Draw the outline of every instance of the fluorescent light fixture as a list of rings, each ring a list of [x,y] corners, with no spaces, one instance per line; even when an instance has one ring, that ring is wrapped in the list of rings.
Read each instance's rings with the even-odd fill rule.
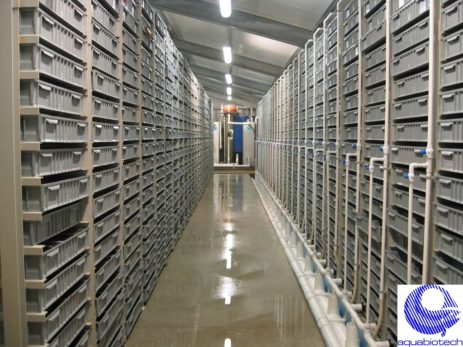
[[[232,11],[232,7],[231,0],[219,0],[220,8],[220,10],[222,17],[227,18],[231,16]]]
[[[223,48],[224,60],[226,64],[231,64],[232,60],[232,54],[231,47],[229,46],[224,46]]]
[[[229,101],[232,101],[232,96],[231,95],[227,97],[228,102]]]
[[[226,338],[224,342],[224,347],[232,347],[232,342],[230,338]]]
[[[232,95],[232,88],[231,87],[227,87],[226,90],[227,95],[230,96]]]
[[[231,74],[225,74],[225,79],[228,85],[231,85],[232,83],[232,78]]]

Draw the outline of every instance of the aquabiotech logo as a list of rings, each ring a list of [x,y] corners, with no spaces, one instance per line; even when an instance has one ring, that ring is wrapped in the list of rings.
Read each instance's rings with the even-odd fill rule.
[[[411,346],[431,346],[436,345],[459,346],[463,346],[463,321],[461,318],[461,308],[463,308],[463,286],[459,285],[444,285],[429,284],[420,286],[408,285],[404,285],[398,286],[397,329],[397,344]]]

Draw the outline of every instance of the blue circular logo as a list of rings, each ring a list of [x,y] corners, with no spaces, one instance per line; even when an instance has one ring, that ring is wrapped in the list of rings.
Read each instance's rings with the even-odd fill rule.
[[[447,330],[456,324],[460,319],[458,316],[460,312],[454,299],[450,296],[449,292],[440,286],[432,284],[423,285],[413,290],[408,296],[406,300],[404,309],[406,320],[413,329],[422,334],[432,335],[440,333],[444,337],[447,331]],[[444,302],[440,310],[430,310],[424,307],[422,301],[424,293],[430,289],[435,289],[439,291],[444,298]]]

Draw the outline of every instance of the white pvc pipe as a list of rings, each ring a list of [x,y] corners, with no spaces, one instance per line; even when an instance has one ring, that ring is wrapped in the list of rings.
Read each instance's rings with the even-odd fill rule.
[[[374,164],[378,162],[384,162],[384,157],[380,158],[376,158],[372,157],[374,158],[370,158],[369,171],[369,195],[368,218],[368,238],[367,261],[367,282],[366,305],[366,323],[369,324],[370,322],[370,311],[371,289],[371,259],[372,237],[372,222],[373,216],[372,212],[373,208],[373,182]],[[383,203],[383,209],[385,208]]]
[[[345,181],[345,185],[346,189],[345,194],[345,216],[344,239],[344,253],[343,251],[344,257],[344,289],[346,293],[348,292],[347,287],[347,250],[348,228],[348,205],[349,183],[349,168],[350,158],[357,157],[357,153],[346,153],[346,160],[345,164],[346,168],[345,173],[346,174]]]
[[[427,162],[425,163],[411,163],[409,166],[409,170],[408,177],[409,181],[408,216],[408,223],[407,227],[408,231],[407,233],[408,237],[407,244],[407,284],[412,284],[412,273],[413,239],[413,198],[414,192],[413,192],[415,173],[415,168],[427,168],[428,164]],[[426,201],[428,200],[427,198],[429,194],[426,190]],[[425,223],[427,222],[428,216],[425,216]]]

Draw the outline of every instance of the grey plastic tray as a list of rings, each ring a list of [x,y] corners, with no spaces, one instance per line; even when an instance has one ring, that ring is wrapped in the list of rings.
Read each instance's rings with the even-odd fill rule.
[[[358,89],[358,76],[355,76],[351,78],[342,83],[342,89],[343,95],[347,95],[357,91]]]
[[[93,42],[97,44],[102,48],[106,50],[106,51],[114,56],[117,56],[118,39],[110,32],[98,23],[92,19],[92,34]]]
[[[359,51],[358,46],[358,41],[357,43],[353,45],[342,53],[342,59],[343,65],[347,65],[353,61],[354,59],[358,58]]]
[[[439,176],[436,180],[436,193],[437,197],[443,199],[451,201],[456,203],[463,204],[463,179],[459,179],[451,177]]]
[[[75,260],[63,269],[49,280],[45,282],[43,287],[39,289],[26,289],[26,304],[27,312],[42,312],[46,311],[48,307],[56,301],[67,291],[71,288],[85,276],[87,267],[87,254]]]
[[[124,326],[123,321],[124,311],[122,306],[114,315],[115,318],[112,321],[107,330],[107,333],[99,340],[98,345],[102,347],[114,347],[118,346],[123,347],[126,339]]]
[[[142,118],[142,122],[143,124],[152,125],[162,125],[162,123],[160,123],[162,120],[162,116],[146,110],[142,110],[141,114]]]
[[[23,80],[20,84],[20,106],[28,106],[37,107],[54,111],[58,111],[62,113],[69,113],[75,115],[81,115],[83,108],[83,94],[79,92],[56,86],[46,82],[34,80]]]
[[[424,96],[416,98],[398,101],[392,105],[392,115],[393,119],[397,120],[402,119],[410,119],[418,117],[423,117],[427,116],[428,112],[428,100],[427,96]]]
[[[352,14],[344,21],[344,31],[346,35],[348,33],[356,27],[358,26],[358,17]]]
[[[41,9],[26,8],[22,8],[19,13],[19,35],[37,35],[42,39],[50,43],[68,53],[74,56],[80,60],[84,60],[85,51],[84,38],[65,26]],[[82,19],[83,23],[85,20],[83,17]]]
[[[123,220],[126,221],[140,209],[141,202],[141,198],[142,197],[138,196],[137,197],[130,201],[124,204],[122,211],[123,213]]]
[[[451,87],[455,85],[463,83],[463,58],[444,64],[442,64],[440,69],[441,73],[441,87],[445,88],[447,87]]]
[[[53,149],[49,150],[41,150],[38,152],[21,152],[21,173],[23,177],[31,177],[46,176],[80,170],[82,169],[83,157],[84,149]]]
[[[54,143],[85,143],[87,140],[87,122],[68,118],[52,116],[44,114],[41,114],[37,116],[21,116],[21,140],[27,142]]]
[[[119,107],[118,103],[99,98],[92,96],[92,113],[93,117],[112,120],[117,120],[119,113]]]
[[[416,162],[420,163],[425,161],[425,148],[421,147],[407,146],[392,146],[390,150],[391,160],[392,163],[406,165],[408,166],[411,163]]]
[[[97,317],[100,317],[123,287],[123,283],[124,277],[122,273],[119,273],[103,288],[101,293],[97,296],[95,300],[96,310]]]
[[[349,110],[354,109],[358,107],[358,95],[351,95],[353,96],[346,97],[344,100],[344,106],[345,110]]]
[[[117,162],[118,154],[118,147],[116,146],[109,146],[107,147],[97,147],[92,149],[92,161],[93,165],[92,165],[94,168],[106,165],[115,163]]]
[[[442,43],[443,47],[442,48],[442,53],[444,60],[447,60],[454,57],[461,55],[463,52],[463,29],[455,33],[450,34],[442,39]]]
[[[95,222],[94,229],[94,242],[97,242],[112,232],[115,228],[119,226],[121,213],[120,210],[116,210],[109,215],[107,216],[103,219],[97,222]]]
[[[79,229],[63,233],[51,243],[47,244],[44,248],[41,255],[25,255],[25,275],[26,279],[31,279],[44,280],[55,271],[62,267],[67,263],[85,250],[87,246],[87,240],[88,228],[79,228]]]
[[[391,188],[391,204],[402,208],[403,209],[408,210],[408,204],[409,196],[408,191],[404,191],[396,188]],[[425,199],[422,197],[414,194],[413,199],[413,213],[421,216],[425,216]]]
[[[440,252],[454,259],[460,263],[463,263],[463,238],[459,237],[440,228],[436,228],[436,244],[435,242],[436,251]]]
[[[359,33],[358,26],[356,29],[349,33],[344,37],[344,45],[343,49],[346,50],[359,41]]]
[[[463,173],[463,149],[439,149],[437,158],[438,162],[438,168],[441,170],[457,173]]]
[[[383,154],[382,149],[383,145],[381,144],[376,144],[368,143],[364,145],[364,156],[368,158],[377,157],[381,156],[382,152]]]
[[[407,25],[414,22],[418,18],[429,10],[429,0],[412,0],[407,3],[401,7],[396,11],[392,17],[392,31],[395,32],[399,31]]]
[[[91,46],[92,54],[92,60],[93,68],[96,68],[112,76],[116,76],[118,69],[118,64],[117,60],[113,58],[109,55],[103,52],[104,51],[99,49],[95,46]]]
[[[27,245],[35,245],[55,236],[64,231],[77,225],[82,219],[83,211],[81,203],[76,203],[44,215],[41,222],[24,222],[23,226],[24,244]]]
[[[54,0],[40,0],[41,5],[42,4],[51,11],[57,16],[58,16],[68,24],[78,31],[82,33],[85,29],[86,18],[84,9],[80,7],[72,1],[66,0],[52,1]]]
[[[408,237],[408,218],[403,216],[393,209],[390,209],[388,213],[388,227],[394,230],[398,233],[404,237]],[[424,237],[424,226],[420,223],[419,223],[415,217],[413,217],[412,228],[412,237],[413,241],[420,245],[424,244],[423,243]]]
[[[120,92],[121,86],[117,79],[114,79],[110,77],[98,72],[94,70],[92,73],[92,84],[93,90],[107,95],[111,97],[118,98],[120,97]]]
[[[142,76],[143,76],[148,79],[154,81],[154,71],[149,65],[142,62],[141,65],[141,70]]]
[[[147,157],[149,158],[144,158],[142,161],[142,170],[144,174],[147,171],[154,169],[155,165],[155,158],[153,157]]]
[[[136,123],[137,121],[137,110],[134,108],[128,106],[124,106],[122,109],[122,119],[124,123]]]
[[[124,66],[122,68],[122,79],[124,83],[130,86],[135,88],[137,87],[138,79],[138,75],[132,70]]]
[[[463,283],[463,272],[458,269],[452,265],[448,263],[443,259],[438,257],[434,257],[433,260],[434,269],[433,273],[435,278],[440,282],[446,284]]]
[[[394,81],[394,96],[397,98],[401,98],[411,96],[417,94],[427,93],[429,86],[429,72],[421,72],[411,76],[405,77],[398,80]]]
[[[408,188],[409,184],[409,180],[405,174],[408,172],[408,167],[407,169],[396,167],[391,168],[391,178],[392,184],[396,184],[406,188]],[[417,171],[415,173],[414,186],[413,184],[414,190],[418,191],[425,192],[426,186],[426,174],[422,171]]]
[[[115,301],[111,305],[104,315],[97,321],[97,334],[99,340],[103,339],[107,334],[111,334],[111,326],[113,322],[117,320],[118,316],[118,312],[123,309],[124,300],[124,292],[120,292],[116,297]]]
[[[132,31],[135,35],[138,31],[139,25],[138,20],[136,20],[134,16],[135,12],[129,8],[123,6],[123,13],[122,15],[123,19],[123,23],[125,27]],[[131,7],[135,8],[135,5]]]
[[[139,144],[135,143],[137,144],[127,144],[122,147],[122,158],[123,160],[127,160],[138,157],[140,148],[139,149]]]
[[[415,123],[405,123],[393,124],[393,128],[394,140],[398,142],[426,142],[427,140],[428,126],[428,122],[419,122]]]
[[[121,192],[120,189],[115,190],[117,191],[112,191],[105,194],[94,200],[93,205],[93,212],[94,218],[96,218],[111,210],[119,205],[119,201]]]
[[[368,71],[364,73],[365,79],[365,87],[367,87],[368,88],[381,83],[381,84],[385,83],[385,77],[386,65],[382,65]]]
[[[369,141],[383,141],[384,139],[385,130],[384,125],[379,124],[381,125],[369,125],[365,127],[365,139]]]
[[[142,241],[142,234],[143,233],[139,232],[134,235],[134,236],[129,239],[131,240],[126,241],[124,245],[124,259],[126,259],[131,256],[131,255],[135,250],[137,248],[141,245]]]
[[[365,54],[365,69],[371,69],[371,68],[380,64],[384,64],[385,62],[385,52],[386,50],[385,45],[383,45],[369,53]],[[347,67],[346,69],[346,74],[347,72]]]
[[[365,104],[368,105],[376,104],[385,102],[385,86],[381,86],[365,91]]]
[[[108,10],[97,0],[92,0],[93,18],[106,28],[107,30],[111,32],[115,32],[116,26],[116,20]]]
[[[463,119],[450,119],[448,120],[443,120],[439,121],[438,126],[438,135],[437,135],[439,143],[444,143],[459,144],[463,143]]]
[[[123,128],[123,140],[126,141],[139,141],[140,139],[140,127],[139,127],[135,125],[124,125]]]
[[[358,75],[358,61],[356,61],[349,65],[344,68],[345,80],[349,79],[357,75]]]
[[[132,51],[135,52],[137,52],[137,38],[130,33],[129,31],[124,28],[122,32],[122,37],[123,37],[122,41],[124,45]]]
[[[426,42],[418,46],[395,57],[392,61],[391,71],[393,76],[397,76],[424,67],[428,64],[428,56],[429,44],[430,43]]]
[[[97,265],[110,253],[118,246],[118,242],[119,228],[116,228],[114,231],[104,238],[97,243],[94,247],[94,262],[95,266],[99,266]]]
[[[138,59],[136,55],[128,49],[124,47],[123,48],[122,50],[123,54],[123,63],[127,66],[135,70],[137,70],[138,63]]]
[[[345,125],[353,125],[358,123],[358,111],[355,109],[347,112],[344,112],[343,119],[344,126]]]
[[[441,10],[441,27],[442,31],[447,31],[457,26],[463,22],[463,0],[459,0],[454,3],[446,7]]]
[[[438,226],[456,233],[463,236],[463,232],[461,226],[463,222],[463,210],[442,205],[441,203],[437,203],[435,209],[435,224]]]
[[[111,276],[120,266],[120,251],[117,251],[109,257],[103,265],[96,271],[95,276],[95,284],[96,290],[99,290]]]
[[[102,123],[96,122],[92,122],[92,140],[94,143],[117,142],[119,141],[119,135],[120,127],[115,124]]]
[[[386,25],[384,21],[384,13],[383,11],[382,21],[380,22],[373,28],[366,33],[362,39],[362,49],[367,49],[374,45],[376,45],[382,41],[385,42]],[[375,16],[370,17],[374,19]]]
[[[88,196],[88,186],[89,176],[82,176],[76,178],[63,180],[51,183],[42,184],[40,187],[23,187],[22,192],[22,207],[24,211],[28,211],[45,212],[64,205],[75,202]]]
[[[461,89],[457,89],[445,92],[442,93],[440,97],[440,109],[441,115],[451,115],[463,113],[463,88]]]
[[[150,81],[144,78],[141,79],[142,83],[142,91],[147,94],[153,96],[154,94],[153,90],[154,86]]]
[[[384,121],[385,117],[385,106],[383,105],[375,105],[377,106],[372,106],[366,107],[364,111],[365,117],[365,122],[373,122]]]
[[[53,347],[69,346],[86,327],[87,315],[89,306],[85,305],[60,331],[53,340],[49,341],[48,346]]]
[[[155,99],[152,97],[148,95],[144,94],[142,94],[142,107],[146,109],[153,110],[155,110]]]
[[[410,49],[410,44],[412,41],[413,45],[418,44],[429,39],[429,18],[427,17],[411,27],[407,29],[399,34],[395,35],[392,42],[392,52],[394,56]]]
[[[83,88],[85,83],[85,66],[62,55],[51,49],[40,44],[20,45],[20,70],[34,70],[65,82],[70,83]]]

